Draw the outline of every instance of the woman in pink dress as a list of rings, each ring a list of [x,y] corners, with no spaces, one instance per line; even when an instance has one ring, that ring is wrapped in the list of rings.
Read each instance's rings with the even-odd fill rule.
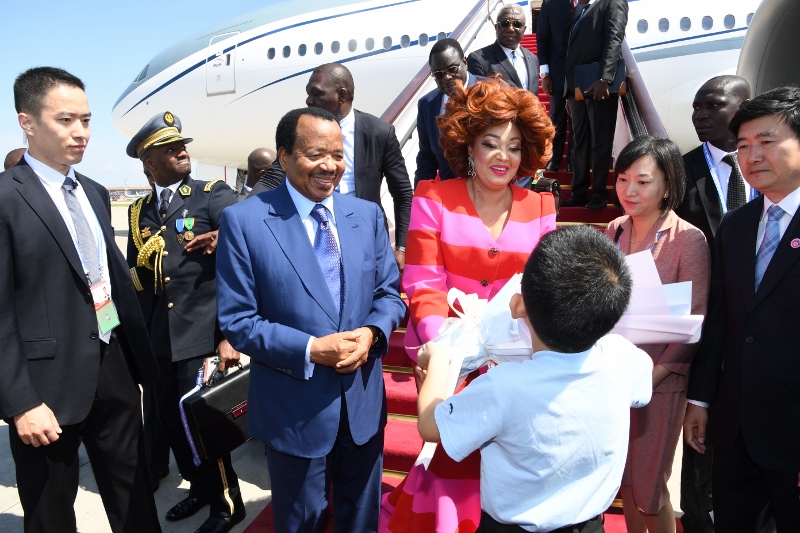
[[[710,261],[708,248],[703,232],[676,216],[673,209],[681,203],[685,188],[685,178],[683,162],[677,145],[672,140],[641,137],[627,145],[618,157],[616,191],[620,204],[627,214],[612,221],[606,231],[625,255],[646,251],[651,252],[662,284],[692,281],[691,314],[705,315],[709,289]],[[644,408],[632,409],[628,455],[621,488],[626,526],[629,533],[675,533],[676,523],[667,486],[686,408],[686,392],[689,370],[697,344],[639,345],[653,360],[653,394],[650,403]]]
[[[547,193],[539,194],[510,184],[515,177],[531,175],[549,160],[554,129],[541,103],[528,91],[511,88],[500,81],[482,81],[472,86],[465,92],[459,88],[450,95],[445,114],[437,119],[441,135],[440,142],[453,172],[464,177],[443,181],[420,181],[413,200],[407,243],[403,285],[409,299],[410,318],[405,341],[407,347],[420,346],[436,337],[440,326],[451,313],[447,301],[447,291],[454,287],[483,299],[491,299],[513,275],[522,271],[525,262],[543,234],[555,228],[555,205],[553,196]],[[438,446],[428,467],[416,465],[397,489],[384,498],[379,531],[426,533],[473,533],[478,526],[481,512],[479,487],[480,457],[477,452],[458,464]],[[416,361],[416,349],[409,349],[409,356]]]

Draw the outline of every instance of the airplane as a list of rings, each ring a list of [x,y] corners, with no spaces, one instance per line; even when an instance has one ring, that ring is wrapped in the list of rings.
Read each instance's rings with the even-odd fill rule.
[[[306,2],[275,0],[267,2],[264,8],[198,32],[164,50],[147,63],[116,102],[111,116],[120,133],[130,138],[151,116],[167,109],[180,116],[187,133],[195,139],[191,147],[193,160],[199,162],[195,175],[201,179],[222,178],[234,186],[237,169],[246,169],[246,156],[254,147],[274,145],[274,129],[280,117],[289,109],[305,106],[305,86],[313,68],[326,62],[342,62],[352,71],[355,81],[355,107],[380,117],[412,78],[424,72],[430,47],[436,40],[452,34],[470,12],[479,14],[482,26],[464,46],[466,54],[495,40],[492,19],[504,4],[501,0],[468,1],[464,0],[311,0]],[[693,95],[702,83],[715,75],[735,73],[744,37],[761,0],[629,0],[627,40],[668,133],[685,151],[698,144],[690,119]],[[541,2],[518,1],[527,12]],[[420,95],[435,87],[430,77],[425,83]],[[406,153],[407,164],[413,165],[414,153]]]

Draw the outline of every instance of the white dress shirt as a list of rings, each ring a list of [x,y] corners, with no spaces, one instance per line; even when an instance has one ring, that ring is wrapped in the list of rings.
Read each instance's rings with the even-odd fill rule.
[[[155,185],[155,190],[157,202],[157,207],[160,209],[162,202],[161,196],[161,192],[167,187],[171,192],[169,202],[171,203],[175,196],[177,190],[181,183],[182,182],[177,182],[166,187],[162,187],[156,184]]]
[[[312,247],[313,247],[318,225],[317,221],[311,216],[312,211],[316,203],[304,196],[293,187],[288,178],[285,181],[290,196],[299,215]],[[319,203],[327,208],[329,224],[333,235],[337,245],[340,249],[339,239],[334,212],[333,199],[332,194]],[[310,335],[305,352],[305,380],[312,378],[315,365],[310,360],[310,354],[312,342],[316,337]]]
[[[503,50],[515,69],[522,84],[522,88],[528,90],[528,73],[523,54],[520,46],[515,50],[509,49],[501,45],[500,46]]]
[[[71,166],[65,176],[59,172],[34,158],[26,151],[23,157],[30,167],[39,178],[45,189],[51,198],[69,231],[87,278],[89,272],[87,266],[87,261],[97,261],[103,281],[107,284],[109,295],[111,294],[111,286],[108,268],[108,262],[106,245],[100,224],[83,187],[78,184],[74,191],[81,209],[88,223],[97,247],[97,257],[85,257],[80,248],[73,220],[64,197],[63,186],[66,177],[76,181],[74,170]],[[110,331],[103,336],[98,325],[98,334],[100,339],[108,343],[111,335]]]
[[[355,124],[354,111],[351,107],[350,112],[343,118],[339,122],[343,137],[343,141],[345,168],[342,178],[336,189],[336,191],[342,194],[355,195],[356,189],[354,167]]]

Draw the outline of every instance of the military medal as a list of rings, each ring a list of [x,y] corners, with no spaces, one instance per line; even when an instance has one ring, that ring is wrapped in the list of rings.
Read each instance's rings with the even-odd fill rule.
[[[194,222],[194,218],[185,218],[185,226],[187,230],[193,230]]]
[[[180,234],[184,231],[184,229],[185,219],[181,218],[177,219],[176,219],[175,223],[176,227],[176,232]]]
[[[188,209],[184,209],[182,213],[182,217],[185,218],[187,217],[188,213]]]
[[[183,235],[184,240],[188,242],[192,240],[196,237],[195,236],[194,232],[190,230],[187,230]]]
[[[184,241],[184,234],[182,233],[178,233],[176,237],[179,245],[182,245]]]

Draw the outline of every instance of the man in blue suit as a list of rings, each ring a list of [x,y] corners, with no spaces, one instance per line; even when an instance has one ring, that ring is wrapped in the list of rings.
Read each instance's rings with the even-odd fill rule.
[[[253,436],[266,442],[276,532],[322,532],[326,523],[329,484],[333,485],[335,529],[340,532],[373,532],[377,530],[381,489],[383,430],[387,418],[381,359],[387,348],[387,337],[399,324],[406,310],[398,291],[399,275],[378,204],[333,192],[344,173],[343,138],[335,115],[316,107],[290,111],[280,120],[276,134],[277,156],[288,177],[280,186],[224,210],[217,251],[218,311],[221,329],[234,347],[251,357],[248,427]]]
[[[417,130],[419,138],[419,149],[416,160],[415,185],[421,180],[436,178],[437,172],[442,180],[456,177],[450,167],[439,144],[439,130],[435,118],[443,114],[445,104],[450,94],[456,87],[456,81],[460,80],[464,88],[474,84],[478,78],[468,72],[466,59],[458,40],[447,38],[435,42],[429,56],[429,66],[438,88],[423,96],[418,102]]]

